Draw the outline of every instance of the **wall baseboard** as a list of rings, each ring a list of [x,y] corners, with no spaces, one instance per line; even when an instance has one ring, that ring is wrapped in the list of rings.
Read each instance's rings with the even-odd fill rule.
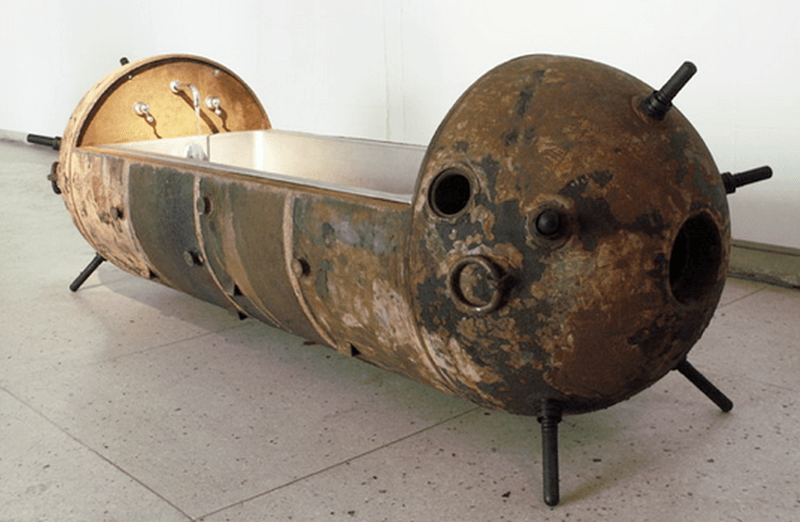
[[[5,141],[26,143],[27,135],[26,133],[13,131],[8,130],[0,129],[0,141]]]
[[[800,288],[800,250],[791,248],[734,239],[731,243],[731,256],[729,268],[729,276],[761,282],[787,287]]]

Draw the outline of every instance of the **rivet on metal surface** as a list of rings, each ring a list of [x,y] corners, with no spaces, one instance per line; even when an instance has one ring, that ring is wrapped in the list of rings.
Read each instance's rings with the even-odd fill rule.
[[[557,237],[562,232],[562,221],[560,213],[557,210],[549,208],[542,211],[537,217],[535,221],[535,228],[537,233],[543,237],[552,238]]]
[[[299,278],[308,276],[310,273],[310,265],[305,259],[301,258],[296,258],[291,261],[291,267],[293,272],[295,276]]]
[[[539,203],[527,212],[526,227],[529,244],[551,249],[563,247],[575,232],[577,218],[574,203],[567,199],[556,197],[543,198]]]
[[[506,279],[495,264],[480,256],[467,256],[457,262],[451,271],[448,280],[448,290],[455,304],[463,310],[475,313],[487,314],[497,309],[501,304],[505,288]]]
[[[692,62],[686,61],[679,68],[665,84],[660,90],[655,91],[641,102],[641,110],[647,115],[656,120],[662,120],[672,107],[672,100],[698,70]]]
[[[57,161],[52,164],[50,173],[47,177],[48,181],[50,181],[52,189],[57,196],[63,193],[58,185],[57,178],[57,173],[59,166],[59,162]]]
[[[194,251],[186,250],[183,255],[185,261],[188,266],[203,266],[203,260],[200,254]]]
[[[197,210],[200,214],[205,215],[210,215],[213,210],[213,206],[212,199],[208,196],[204,196],[198,199],[197,204]]]

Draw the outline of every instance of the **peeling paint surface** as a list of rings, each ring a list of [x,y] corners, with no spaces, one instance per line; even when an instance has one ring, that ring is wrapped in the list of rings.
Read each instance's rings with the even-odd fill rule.
[[[299,281],[303,298],[338,350],[349,355],[356,355],[374,364],[438,387],[438,374],[424,350],[420,350],[405,289],[404,257],[409,215],[409,206],[395,203],[329,195],[302,195],[293,200],[293,256],[312,268]]]

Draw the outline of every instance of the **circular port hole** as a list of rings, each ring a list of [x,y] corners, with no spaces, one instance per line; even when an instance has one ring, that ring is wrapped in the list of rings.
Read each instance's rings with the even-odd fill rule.
[[[719,269],[722,258],[722,248],[719,230],[713,220],[705,214],[700,214],[688,219],[680,229],[672,248],[670,260],[669,273],[670,288],[674,297],[681,303],[685,304],[702,299],[716,284]]]
[[[431,186],[429,197],[429,202],[432,209],[438,214],[445,217],[450,217],[458,214],[466,208],[472,196],[472,188],[471,183],[468,177],[456,169],[448,169],[439,174],[434,180]]]

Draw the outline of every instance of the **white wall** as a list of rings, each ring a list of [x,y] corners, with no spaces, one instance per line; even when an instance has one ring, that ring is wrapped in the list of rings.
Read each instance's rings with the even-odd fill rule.
[[[518,55],[541,52],[581,56],[614,65],[657,87],[687,58],[695,62],[700,70],[675,101],[705,138],[721,170],[734,172],[769,163],[775,171],[774,180],[738,190],[730,199],[735,238],[800,248],[800,154],[796,153],[800,138],[800,37],[795,27],[800,17],[800,4],[791,0],[605,0],[601,1],[539,0],[247,0],[174,2],[166,0],[6,0],[0,18],[0,51],[2,55],[0,129],[58,135],[81,96],[115,66],[122,55],[134,59],[167,53],[197,54],[221,62],[241,76],[261,98],[276,128],[427,144],[438,123],[463,90],[489,68]]]

